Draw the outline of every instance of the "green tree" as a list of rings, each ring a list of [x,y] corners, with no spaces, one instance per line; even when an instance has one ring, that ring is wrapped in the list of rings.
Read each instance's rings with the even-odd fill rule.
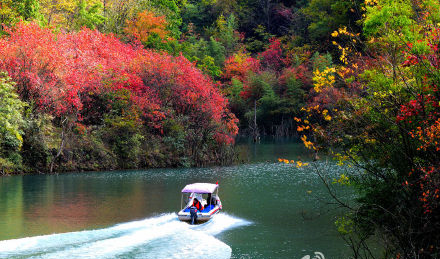
[[[310,19],[310,23],[308,29],[310,40],[315,43],[319,47],[325,47],[319,49],[328,49],[330,45],[322,45],[323,41],[329,44],[331,39],[330,34],[334,31],[343,26],[349,27],[353,31],[360,31],[357,21],[361,19],[361,5],[364,2],[360,0],[311,0],[308,6],[300,10]]]
[[[24,19],[25,20],[37,19],[40,17],[39,10],[40,9],[39,2],[38,0],[18,0],[14,1],[14,4],[20,17]]]
[[[32,20],[34,19],[41,20],[42,18],[39,12],[40,6],[38,0],[0,0],[0,24],[10,25],[16,22],[21,19],[26,20]]]
[[[269,39],[273,38],[274,36],[273,34],[269,33],[263,25],[259,25],[253,29],[253,36],[246,39],[246,49],[251,52],[255,53],[264,51],[267,47],[269,44]]]
[[[181,11],[179,5],[182,2],[175,0],[153,0],[145,1],[147,0],[142,0],[139,5],[142,10],[149,9],[153,11],[158,14],[165,15],[167,19],[168,24],[168,28],[171,32],[172,38],[179,39],[181,34],[180,27],[182,23]]]
[[[17,97],[19,96],[15,93],[14,84],[5,72],[0,72],[0,170],[3,172],[15,169],[19,169],[21,166],[21,157],[19,153],[23,142],[22,133],[22,129],[24,122],[22,115],[23,109],[26,105]]]
[[[222,14],[218,17],[215,23],[215,30],[212,35],[221,42],[224,47],[226,52],[226,56],[229,56],[236,51],[239,44],[239,38],[236,32],[238,26],[237,21],[234,14],[230,14],[226,20]]]
[[[191,35],[186,41],[181,44],[182,54],[191,61],[197,62],[197,67],[199,68],[207,74],[215,78],[219,78],[221,74],[221,68],[225,60],[225,49],[222,44],[211,36],[209,41],[204,40],[203,38],[197,39],[195,35]]]
[[[78,5],[78,10],[75,18],[74,27],[78,30],[84,26],[90,29],[94,29],[105,21],[105,17],[104,17],[100,14],[102,9],[102,5],[99,3],[94,4],[90,6],[88,6],[86,1],[85,0],[81,0]]]

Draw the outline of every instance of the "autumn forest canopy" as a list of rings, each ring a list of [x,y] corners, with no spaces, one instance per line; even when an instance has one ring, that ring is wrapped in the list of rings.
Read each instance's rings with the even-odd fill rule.
[[[440,72],[440,3],[432,0],[312,0],[285,1],[277,0],[78,0],[0,0],[0,169],[3,174],[22,172],[47,172],[231,164],[236,158],[233,143],[238,134],[257,138],[261,136],[296,137],[314,153],[332,156],[342,165],[357,168],[356,173],[345,173],[333,183],[352,186],[359,196],[352,204],[339,203],[348,212],[336,221],[337,229],[353,250],[353,258],[438,258],[440,254],[440,186]],[[380,249],[370,250],[371,238],[378,241]]]

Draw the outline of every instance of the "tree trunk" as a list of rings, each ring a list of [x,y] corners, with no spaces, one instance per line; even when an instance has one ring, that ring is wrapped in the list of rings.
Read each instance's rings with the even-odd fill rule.
[[[253,134],[253,138],[254,142],[257,142],[258,134],[257,124],[256,107],[256,99],[254,99],[254,117]]]
[[[53,168],[54,164],[57,159],[61,154],[63,150],[64,146],[65,138],[65,132],[67,125],[66,127],[67,118],[63,120],[62,124],[61,141],[58,151],[56,155],[52,160],[50,166],[50,173],[52,174],[53,172]]]

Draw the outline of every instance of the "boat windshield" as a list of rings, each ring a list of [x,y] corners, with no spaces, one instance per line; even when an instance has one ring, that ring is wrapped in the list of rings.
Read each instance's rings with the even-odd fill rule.
[[[205,207],[212,204],[213,205],[216,203],[217,199],[217,195],[209,193],[209,194],[194,193],[194,192],[188,195],[187,193],[182,193],[182,209],[185,208],[193,206],[192,205],[195,197],[196,198],[201,202],[204,207]]]

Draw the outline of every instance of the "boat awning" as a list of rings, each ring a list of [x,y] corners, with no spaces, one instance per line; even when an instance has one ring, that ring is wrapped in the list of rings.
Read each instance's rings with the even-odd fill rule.
[[[219,186],[217,184],[205,183],[195,183],[187,185],[182,189],[182,193],[193,193],[191,192],[198,193],[214,193],[215,189]]]

